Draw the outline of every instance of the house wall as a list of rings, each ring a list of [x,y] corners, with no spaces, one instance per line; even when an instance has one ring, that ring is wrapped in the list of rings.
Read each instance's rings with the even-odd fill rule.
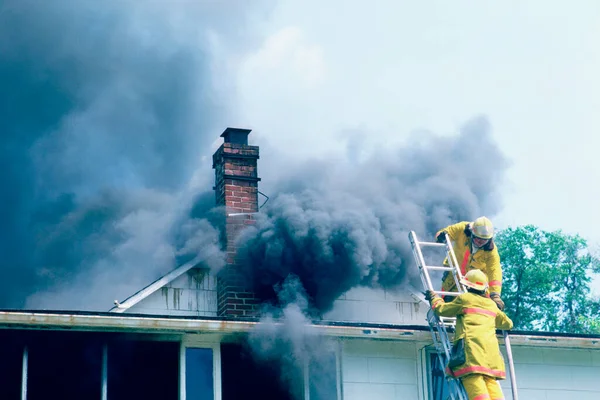
[[[351,322],[389,324],[414,325],[426,325],[428,305],[417,300],[406,290],[399,292],[386,291],[381,289],[359,288],[355,288],[350,290],[338,298],[334,303],[334,308],[323,316],[324,320]]]
[[[519,399],[536,400],[557,400],[570,399],[585,400],[600,399],[600,349],[568,349],[545,347],[512,346]],[[511,391],[510,378],[501,383],[506,399],[513,399]]]
[[[343,400],[351,400],[368,398],[382,400],[394,399],[413,400],[432,400],[427,383],[430,372],[425,355],[431,351],[430,343],[360,339],[342,340],[341,369]],[[566,399],[589,400],[600,398],[600,349],[558,348],[535,346],[513,346],[513,353],[519,398],[530,400],[561,400]],[[512,399],[510,378],[500,382],[506,399]],[[507,376],[509,371],[507,362]]]
[[[426,325],[427,305],[417,300],[406,290],[399,292],[392,292],[379,289],[361,288],[354,288],[339,297],[334,303],[333,309],[323,315],[323,319],[328,321],[412,325]],[[208,270],[192,269],[142,300],[127,310],[126,313],[134,313],[154,315],[212,316],[218,316],[217,279]]]
[[[412,341],[387,341],[363,339],[342,340],[342,353],[340,358],[341,384],[344,399],[357,399],[367,395],[377,399],[429,399],[425,385],[429,374],[426,358],[421,353],[429,343],[419,343]],[[585,400],[600,399],[600,349],[562,348],[543,346],[532,342],[531,346],[513,344],[513,353],[520,399],[553,400],[571,398]],[[424,324],[427,309],[409,301],[413,297],[409,294],[399,295],[380,291],[355,289],[340,297],[331,311],[323,317],[329,320],[419,325]],[[133,313],[211,316],[217,315],[216,283],[214,277],[193,271],[180,277],[127,311]],[[510,379],[501,382],[506,399],[512,399]]]
[[[195,269],[189,271],[166,285],[130,308],[125,312],[129,313],[163,315],[200,316],[217,316],[217,287],[216,278],[206,269]]]
[[[375,399],[382,400],[415,400],[420,399],[421,388],[420,386],[422,370],[418,355],[420,345],[415,342],[352,339],[343,341],[341,363],[343,400]]]

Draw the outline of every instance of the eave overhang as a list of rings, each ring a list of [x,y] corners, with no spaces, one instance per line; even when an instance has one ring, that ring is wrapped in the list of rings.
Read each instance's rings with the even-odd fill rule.
[[[97,313],[58,311],[0,311],[0,329],[68,330],[102,332],[157,333],[158,334],[243,334],[251,331],[261,323],[257,320],[243,320],[222,318],[157,316],[134,314]],[[431,342],[431,335],[427,326],[413,325],[392,325],[346,322],[319,321],[303,326],[306,332],[341,338],[361,338],[383,340],[397,340],[423,342]],[[510,331],[511,346],[541,346],[600,349],[600,335],[576,335],[557,333]],[[498,332],[499,342],[503,342],[502,335]],[[285,324],[275,320],[274,324]]]

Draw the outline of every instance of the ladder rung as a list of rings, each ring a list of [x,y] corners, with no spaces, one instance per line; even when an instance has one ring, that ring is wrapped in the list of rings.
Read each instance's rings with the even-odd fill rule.
[[[436,294],[444,296],[458,296],[463,293],[457,292],[453,292],[439,291],[435,291]]]
[[[451,271],[455,269],[453,267],[445,266],[429,266],[425,265],[424,268],[425,268],[433,270],[436,270]]]
[[[420,241],[416,243],[421,246],[436,247],[445,247],[446,245],[445,243],[429,242],[422,242]]]

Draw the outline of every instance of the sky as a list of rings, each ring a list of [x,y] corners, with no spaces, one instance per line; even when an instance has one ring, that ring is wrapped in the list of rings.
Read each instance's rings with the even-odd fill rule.
[[[495,140],[511,163],[502,187],[503,210],[492,217],[497,228],[530,224],[546,229],[584,236],[593,250],[600,250],[600,232],[595,225],[597,200],[600,195],[600,164],[597,160],[600,124],[600,48],[596,42],[600,34],[600,2],[589,0],[575,2],[517,1],[491,2],[458,1],[406,2],[380,0],[374,8],[357,1],[281,1],[263,26],[266,37],[259,49],[244,59],[239,72],[240,108],[237,123],[255,129],[254,141],[272,144],[274,149],[291,148],[298,158],[318,154],[330,154],[342,151],[365,152],[409,140],[412,132],[425,131],[453,135],[465,120],[481,113],[489,118]],[[591,288],[600,295],[600,279],[595,277]],[[356,132],[368,132],[367,139]]]
[[[475,115],[486,115],[491,124],[495,140],[511,163],[503,187],[503,210],[492,218],[498,227],[534,224],[549,230],[561,229],[566,233],[583,235],[594,246],[600,243],[600,233],[593,222],[600,189],[600,163],[596,162],[600,124],[600,52],[597,40],[600,35],[600,4],[596,1],[561,2],[529,1],[482,2],[462,1],[403,2],[380,0],[374,8],[357,1],[281,1],[261,27],[266,35],[263,43],[240,63],[238,74],[239,106],[235,124],[256,130],[251,136],[256,143],[284,150],[299,158],[347,151],[364,152],[408,140],[412,132],[425,130],[440,134],[455,134],[460,125]],[[278,173],[264,168],[262,176]],[[368,132],[367,138],[359,136],[357,132]]]

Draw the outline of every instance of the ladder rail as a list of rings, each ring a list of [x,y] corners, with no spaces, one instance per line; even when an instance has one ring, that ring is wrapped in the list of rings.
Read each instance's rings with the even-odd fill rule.
[[[439,318],[434,314],[432,308],[428,312],[428,320],[433,340],[437,351],[436,351],[438,360],[443,372],[450,358],[451,350],[451,342],[445,325],[439,321]],[[469,400],[460,381],[456,378],[445,376],[446,381],[450,383],[449,388],[453,399],[462,400]]]
[[[457,292],[437,291],[438,294],[444,296],[457,296],[465,292],[465,288],[460,281],[463,277],[457,260],[454,251],[450,237],[444,231],[444,243],[442,243],[445,247],[449,266],[453,276],[457,290]],[[450,360],[450,356],[452,347],[451,341],[447,329],[449,327],[455,328],[456,324],[456,318],[450,318],[438,317],[433,314],[433,310],[430,310],[438,322],[436,324],[438,331],[443,333],[441,334],[442,340],[446,349],[446,363]],[[451,378],[455,384],[451,386],[451,390],[457,399],[469,400],[461,381],[455,378]],[[429,266],[425,266],[426,270],[430,268]]]
[[[504,338],[505,346],[508,358],[509,364],[509,370],[511,382],[511,386],[512,396],[513,400],[518,400],[517,386],[516,381],[516,377],[514,367],[511,345],[509,336],[508,331],[504,330],[502,331]]]
[[[425,287],[429,290],[433,290],[433,286],[431,282],[431,279],[427,270],[422,268],[426,265],[415,231],[411,231],[409,235],[410,240],[412,245],[413,253],[418,262],[419,270],[425,273],[426,284]],[[421,274],[422,279],[424,274]]]
[[[413,254],[420,272],[420,277],[424,287],[428,290],[432,290],[444,296],[459,296],[464,290],[455,274],[460,273],[454,252],[448,235],[445,235],[445,243],[421,242],[419,241],[415,232],[411,231],[408,236],[412,246]],[[427,320],[436,350],[438,360],[443,371],[449,360],[452,347],[447,328],[456,326],[456,318],[448,318],[438,317],[431,308],[427,314]],[[429,272],[430,268],[432,270],[443,270],[453,274],[458,292],[435,291],[432,282]],[[425,262],[421,247],[444,247],[446,251],[449,267],[428,266]],[[452,398],[456,400],[469,400],[462,384],[459,379],[447,376],[445,376],[446,380],[449,384],[450,393]]]
[[[460,265],[456,257],[451,240],[449,236],[446,232],[441,232],[445,237],[445,245],[447,248],[447,256],[448,262],[454,272],[456,272],[453,276],[456,287],[458,292],[462,294],[466,291],[464,287],[460,281],[465,277],[463,276]]]

